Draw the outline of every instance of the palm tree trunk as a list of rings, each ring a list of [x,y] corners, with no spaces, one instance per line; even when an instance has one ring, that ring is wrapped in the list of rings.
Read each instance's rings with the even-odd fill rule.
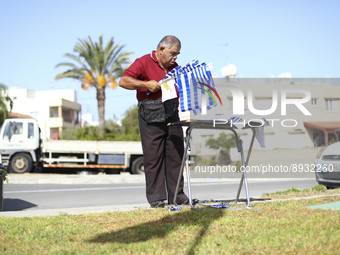
[[[99,131],[100,133],[104,133],[105,127],[105,87],[99,87],[101,88],[97,88],[97,101],[98,107],[99,125]]]

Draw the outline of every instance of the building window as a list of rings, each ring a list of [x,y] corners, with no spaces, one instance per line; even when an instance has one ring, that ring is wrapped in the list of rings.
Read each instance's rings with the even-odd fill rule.
[[[311,103],[312,106],[317,106],[318,104],[318,99],[316,98],[312,98]]]
[[[50,107],[50,118],[59,117],[58,114],[58,107]]]
[[[338,110],[338,99],[325,99],[326,109],[326,111],[331,112],[337,112]]]
[[[318,147],[322,146],[323,143],[324,145],[324,137],[323,133],[319,132],[315,132],[314,130],[313,135],[313,139],[314,147]]]
[[[63,121],[70,123],[71,123],[71,118],[72,114],[71,116],[72,113],[70,109],[63,108],[62,111],[62,115]]]

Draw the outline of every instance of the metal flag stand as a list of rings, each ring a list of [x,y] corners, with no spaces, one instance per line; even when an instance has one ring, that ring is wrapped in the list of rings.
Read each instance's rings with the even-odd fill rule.
[[[253,133],[246,160],[244,160],[244,155],[242,141],[238,136],[235,129],[239,129],[235,126],[231,126],[229,123],[215,125],[214,120],[187,120],[171,123],[168,124],[171,126],[175,126],[188,127],[186,131],[186,138],[184,154],[182,160],[180,171],[174,197],[175,205],[178,206],[176,203],[180,182],[183,175],[184,165],[186,166],[187,184],[188,188],[189,204],[192,209],[196,210],[200,210],[193,205],[192,201],[192,197],[190,177],[189,163],[188,158],[188,152],[190,149],[189,144],[191,133],[193,129],[212,129],[227,130],[231,131],[234,135],[236,140],[237,148],[241,156],[241,162],[244,170],[245,170],[248,164],[252,149],[255,137],[255,128],[261,126],[262,123],[255,122],[251,122],[246,125],[243,129],[251,128]],[[244,182],[247,203],[245,208],[230,208],[234,210],[247,209],[257,209],[250,206],[250,199],[248,185],[246,170],[242,172],[241,178],[237,194],[235,200],[234,204],[237,204],[241,191]]]

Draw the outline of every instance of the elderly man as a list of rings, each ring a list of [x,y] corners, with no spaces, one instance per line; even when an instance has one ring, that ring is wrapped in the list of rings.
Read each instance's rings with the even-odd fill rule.
[[[177,66],[176,59],[180,53],[181,45],[179,39],[173,36],[165,36],[159,43],[156,50],[135,60],[135,61],[124,73],[118,85],[128,90],[137,90],[136,94],[138,102],[139,124],[144,157],[144,167],[146,182],[146,197],[152,208],[164,207],[166,198],[169,204],[173,204],[176,186],[179,175],[180,167],[184,151],[182,127],[176,126],[170,126],[166,125],[171,122],[179,121],[178,110],[178,99],[167,101],[163,104],[161,100],[162,95],[161,86],[159,82],[170,71]],[[181,176],[181,182],[177,199],[177,204],[188,204],[188,198],[183,191],[183,176]]]

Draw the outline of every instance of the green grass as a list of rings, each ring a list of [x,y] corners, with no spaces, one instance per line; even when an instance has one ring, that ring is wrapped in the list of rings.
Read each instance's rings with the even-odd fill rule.
[[[340,211],[313,209],[305,208],[309,205],[340,201],[340,197],[331,194],[339,194],[340,190],[323,190],[319,186],[309,190],[290,189],[282,194],[266,194],[266,197],[284,198],[288,197],[301,197],[312,194],[325,195],[329,196],[310,199],[252,203],[252,206],[261,210],[210,210],[194,211],[184,206],[180,212],[170,212],[166,209],[141,210],[137,211],[76,215],[61,215],[53,217],[11,218],[0,217],[0,254],[283,254],[333,254],[340,250]],[[236,207],[243,207],[243,203]]]
[[[273,193],[264,193],[263,196],[265,197],[269,196],[272,198],[289,198],[303,196],[303,197],[319,195],[330,194],[340,194],[340,189],[336,189],[328,190],[322,185],[317,185],[313,187],[311,188],[313,189],[299,189],[294,187],[290,189],[284,191],[280,191]]]

